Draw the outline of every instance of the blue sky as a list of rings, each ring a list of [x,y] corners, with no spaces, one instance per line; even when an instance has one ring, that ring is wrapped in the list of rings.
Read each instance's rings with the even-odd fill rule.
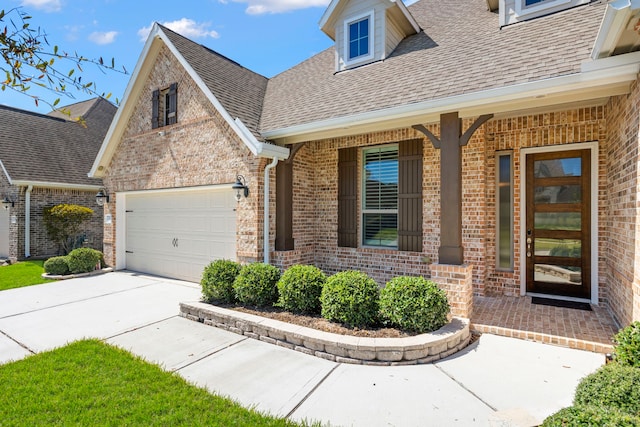
[[[123,66],[131,73],[135,66],[152,23],[156,21],[228,57],[254,71],[269,77],[283,71],[330,46],[332,42],[317,26],[329,0],[206,0],[173,2],[158,0],[153,2],[136,0],[4,0],[3,5],[5,11],[18,6],[31,17],[30,25],[45,30],[50,46],[57,45],[61,51],[78,54],[94,59],[101,57],[109,63],[113,57],[118,68]],[[112,100],[121,99],[130,76],[107,71],[105,75],[95,66],[85,65],[82,80],[96,83],[98,93],[112,93]],[[0,104],[45,113],[51,110],[43,102],[37,108],[32,98],[8,90],[0,92]],[[86,93],[71,91],[75,98],[61,97],[60,105],[66,105],[90,98]],[[33,89],[32,94],[41,96],[51,102],[59,96],[50,92],[38,92]],[[71,68],[71,64],[64,64],[61,68],[64,72]]]

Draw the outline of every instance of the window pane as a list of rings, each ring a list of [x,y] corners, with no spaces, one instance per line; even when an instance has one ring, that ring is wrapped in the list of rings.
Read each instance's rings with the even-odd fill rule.
[[[362,55],[366,55],[369,53],[368,38],[362,38],[360,39],[359,54]]]
[[[566,239],[535,238],[535,255],[540,256],[554,256],[558,257],[581,258],[581,240]]]
[[[534,174],[536,178],[560,177],[573,176],[581,176],[581,158],[569,158],[534,161]]]
[[[364,245],[391,247],[397,247],[397,214],[363,214]]]
[[[352,41],[357,40],[359,37],[358,32],[359,34],[359,23],[356,22],[349,25],[349,40]]]
[[[349,60],[369,53],[369,18],[365,18],[363,19],[348,25],[349,33]]]
[[[554,204],[558,203],[565,204],[570,204],[581,203],[581,185],[564,185],[560,186],[535,186],[535,203],[550,204]]]
[[[368,18],[364,19],[359,22],[359,37],[362,38],[368,38],[369,32],[369,22]]]
[[[364,208],[368,210],[391,209],[397,209],[398,183],[398,155],[397,148],[384,148],[365,151],[365,157],[364,161],[365,165],[365,187]]]
[[[359,56],[358,51],[358,42],[356,41],[352,41],[349,45],[349,59],[355,58],[355,57]]]
[[[534,216],[535,228],[543,230],[562,230],[577,231],[581,230],[581,212],[536,212]]]
[[[513,243],[513,218],[512,220],[513,212],[512,191],[511,158],[511,154],[502,154],[498,156],[498,175],[497,179],[498,183],[497,202],[498,206],[497,267],[501,269],[512,269]]]
[[[540,3],[546,0],[525,0],[525,6],[529,6],[535,4]]]
[[[582,285],[582,270],[580,267],[570,266],[563,266],[540,264],[535,264],[534,271],[534,280],[537,281],[555,283],[566,285]]]

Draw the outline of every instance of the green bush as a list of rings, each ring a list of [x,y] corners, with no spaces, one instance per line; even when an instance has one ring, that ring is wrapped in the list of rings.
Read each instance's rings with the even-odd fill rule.
[[[242,267],[237,262],[229,260],[216,260],[205,267],[201,281],[203,300],[206,302],[220,301],[226,303],[233,303],[235,300],[235,294],[233,286],[234,282]]]
[[[608,409],[590,406],[586,407],[582,406],[574,406],[562,409],[544,420],[542,427],[593,427],[597,426],[610,427],[640,427],[640,419],[631,415]]]
[[[278,282],[279,299],[276,305],[294,313],[320,314],[320,296],[324,285],[326,281],[326,276],[321,270],[314,266],[306,265],[295,265],[286,270]]]
[[[581,380],[576,390],[574,401],[574,405],[579,406],[592,406],[603,407],[615,410],[636,416],[640,416],[640,369],[615,363],[611,363],[602,367],[597,371]]]
[[[103,258],[102,252],[89,248],[78,248],[70,252],[67,256],[69,271],[74,274],[94,271]]]
[[[436,330],[443,326],[447,321],[447,315],[450,309],[447,299],[446,293],[433,282],[420,277],[403,277],[392,278],[380,292],[380,313],[382,320],[392,326],[405,330],[420,333],[424,333]]]
[[[617,334],[613,338],[616,344],[614,350],[615,361],[620,364],[630,366],[640,367],[640,322],[636,321],[623,329]]]
[[[58,257],[53,257],[46,260],[43,265],[45,272],[52,275],[65,275],[69,273],[69,268],[68,261],[66,256],[56,256]]]
[[[321,294],[321,315],[328,320],[344,323],[350,326],[365,326],[377,323],[379,304],[379,290],[376,282],[364,273],[357,271],[344,271],[336,274],[328,278]]]
[[[280,272],[278,268],[264,263],[252,263],[242,267],[233,285],[235,295],[238,301],[244,304],[262,307],[272,306],[277,300],[278,296],[277,282],[280,278]]]

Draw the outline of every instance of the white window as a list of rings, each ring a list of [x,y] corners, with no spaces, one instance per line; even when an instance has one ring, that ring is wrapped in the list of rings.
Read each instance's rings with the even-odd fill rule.
[[[362,226],[363,238],[363,245],[393,248],[398,248],[398,186],[399,180],[398,145],[387,145],[363,150]]]
[[[515,4],[516,14],[519,16],[524,16],[530,14],[536,13],[549,8],[568,3],[572,0],[515,0]]]
[[[359,62],[373,58],[374,54],[374,11],[351,18],[345,21],[344,28],[344,55],[347,64]]]

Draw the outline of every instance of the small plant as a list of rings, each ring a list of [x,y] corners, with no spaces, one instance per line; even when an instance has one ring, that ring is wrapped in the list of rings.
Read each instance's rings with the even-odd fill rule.
[[[103,256],[101,252],[90,248],[80,248],[72,250],[67,256],[67,260],[70,272],[74,274],[94,271],[102,263]]]
[[[640,322],[636,321],[623,329],[614,336],[613,339],[616,344],[614,351],[615,361],[620,364],[640,368]]]
[[[241,267],[237,262],[229,260],[216,260],[208,265],[204,270],[201,282],[203,299],[206,302],[220,301],[226,303],[233,303],[235,300],[235,294],[233,286],[234,282],[240,271]]]
[[[592,426],[631,427],[640,427],[640,419],[631,415],[622,413],[608,408],[604,408],[589,406],[571,406],[573,407],[564,408],[544,420],[542,427],[558,427],[581,426],[587,427]]]
[[[92,218],[94,211],[87,207],[70,204],[61,204],[51,207],[45,207],[43,210],[43,220],[48,237],[53,241],[59,244],[63,254],[67,254],[78,246],[83,241],[78,237],[82,234],[81,230],[84,223]]]
[[[380,314],[383,320],[393,326],[409,331],[420,333],[424,333],[436,330],[443,326],[447,321],[447,315],[450,309],[445,292],[439,288],[436,284],[421,277],[403,277],[392,278],[380,292]]]
[[[636,416],[640,416],[640,369],[628,366],[625,366],[615,363],[603,366],[594,373],[586,377],[581,381],[576,389],[574,401],[574,405],[579,406],[593,406],[607,408],[615,410]]]
[[[58,256],[56,257],[52,257],[45,261],[43,265],[44,269],[47,274],[56,275],[65,275],[70,272],[68,262],[67,256]]]
[[[276,301],[278,296],[277,282],[280,278],[280,272],[278,268],[264,263],[252,263],[242,267],[237,277],[234,282],[233,288],[238,301],[244,304],[262,307],[272,306]]]
[[[306,265],[298,265],[288,268],[278,282],[279,299],[276,305],[292,312],[299,313],[318,314],[320,311],[320,296],[324,285],[326,281],[326,276],[321,270],[314,266]]]
[[[357,271],[344,271],[336,274],[328,278],[321,294],[321,313],[323,317],[331,321],[341,322],[351,326],[363,326],[372,325],[377,322],[379,305],[379,290],[376,282],[364,273]]]

